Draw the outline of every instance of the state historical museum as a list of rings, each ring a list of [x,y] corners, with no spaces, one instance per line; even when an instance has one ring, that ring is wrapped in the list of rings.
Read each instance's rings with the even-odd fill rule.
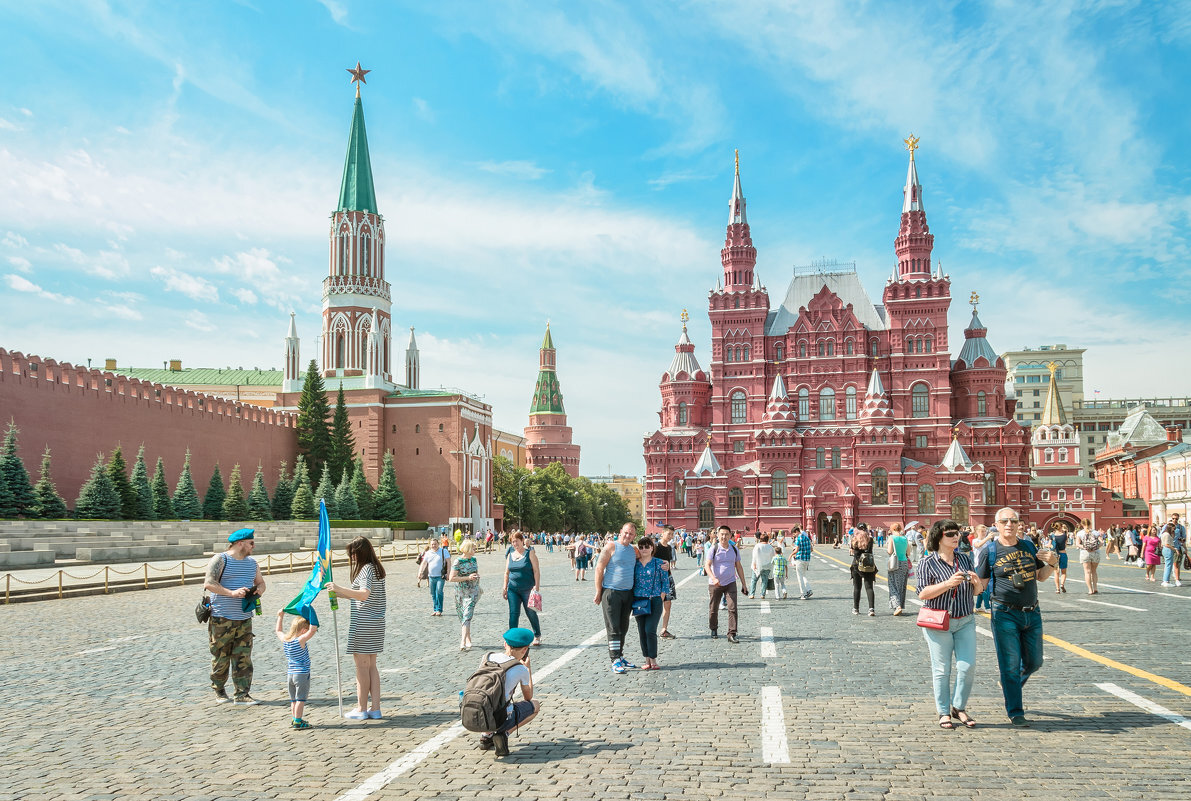
[[[652,531],[664,523],[691,529],[723,524],[751,531],[786,531],[799,524],[825,538],[858,521],[885,526],[894,521],[954,519],[963,523],[992,523],[996,508],[1009,505],[1026,512],[1030,473],[1030,432],[1013,420],[1016,401],[1003,363],[989,343],[975,307],[954,359],[947,321],[952,280],[932,263],[933,235],[929,232],[914,155],[917,139],[907,139],[910,156],[899,229],[894,242],[896,269],[884,286],[880,303],[873,303],[855,271],[797,271],[776,308],[755,273],[757,249],[753,246],[737,164],[725,244],[720,254],[724,273],[707,300],[712,336],[709,370],[699,364],[684,324],[671,364],[661,379],[660,428],[644,439],[646,516]]]

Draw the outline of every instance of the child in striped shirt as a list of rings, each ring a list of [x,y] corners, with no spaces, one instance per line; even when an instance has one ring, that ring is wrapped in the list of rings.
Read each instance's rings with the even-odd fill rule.
[[[287,661],[288,688],[291,702],[292,728],[300,730],[309,729],[313,726],[303,719],[303,715],[310,684],[311,663],[307,644],[317,631],[317,627],[301,616],[296,616],[287,633],[283,629],[285,610],[278,610],[275,632],[282,644]]]
[[[775,554],[772,560],[772,576],[774,581],[775,593],[776,597],[782,599],[788,598],[785,581],[787,573],[788,559],[783,556],[781,545],[774,545]]]

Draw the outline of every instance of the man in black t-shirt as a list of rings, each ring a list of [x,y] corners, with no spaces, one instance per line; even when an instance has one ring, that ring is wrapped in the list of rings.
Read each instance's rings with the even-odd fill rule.
[[[975,571],[981,579],[991,579],[992,629],[1006,711],[1014,725],[1029,726],[1024,714],[1022,691],[1027,678],[1043,665],[1043,641],[1042,620],[1038,604],[1038,582],[1047,580],[1058,561],[1054,552],[1046,551],[1039,552],[1029,540],[1018,538],[1021,522],[1017,512],[1011,508],[1001,508],[996,514],[997,533],[979,552]]]

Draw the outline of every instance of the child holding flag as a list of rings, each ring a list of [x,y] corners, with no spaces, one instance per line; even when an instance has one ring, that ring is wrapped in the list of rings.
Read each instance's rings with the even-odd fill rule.
[[[283,631],[285,608],[278,611],[275,632],[282,645],[287,661],[287,672],[288,688],[291,702],[292,728],[304,731],[313,727],[304,719],[303,715],[310,684],[311,663],[307,644],[317,631],[317,625],[312,625],[308,619],[309,615],[297,614],[287,633]]]

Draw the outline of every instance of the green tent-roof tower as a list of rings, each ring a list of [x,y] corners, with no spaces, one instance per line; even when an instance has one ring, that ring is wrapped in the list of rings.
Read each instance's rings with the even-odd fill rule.
[[[556,353],[548,323],[540,350],[539,373],[529,411],[529,424],[525,430],[527,457],[527,466],[536,469],[544,467],[553,462],[559,462],[571,477],[578,477],[580,447],[572,442],[572,429],[567,425],[563,398],[556,372]]]
[[[362,211],[374,214],[379,214],[377,207],[361,98],[356,95],[337,211]]]

